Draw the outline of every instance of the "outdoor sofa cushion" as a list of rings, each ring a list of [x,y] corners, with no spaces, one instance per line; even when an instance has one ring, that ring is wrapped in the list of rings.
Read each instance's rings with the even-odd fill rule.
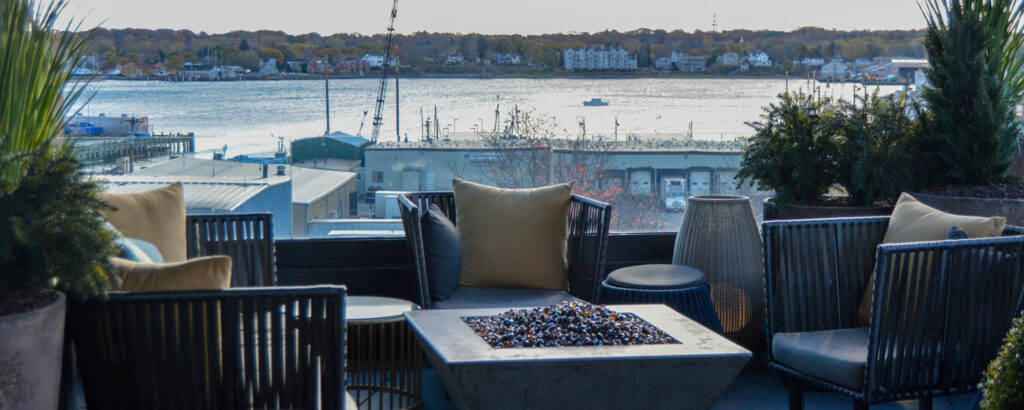
[[[116,210],[103,210],[103,217],[127,237],[142,239],[156,245],[165,262],[181,262],[186,260],[186,211],[183,186],[180,182],[146,192],[136,193],[120,194],[104,193],[101,198]]]
[[[440,209],[436,204],[431,204],[429,209],[421,217],[421,228],[426,271],[431,300],[444,301],[459,285],[459,280],[462,261],[458,233],[455,226]]]
[[[221,290],[230,288],[232,259],[224,254],[204,257],[194,258],[184,262],[162,263],[141,263],[114,257],[110,259],[120,283],[120,288],[112,290],[131,291],[172,291],[195,290]]]
[[[564,291],[558,290],[478,287],[461,286],[452,292],[447,300],[434,302],[432,308],[445,309],[457,309],[503,307],[516,308],[527,307],[548,306],[566,301],[582,301]]]
[[[956,227],[970,238],[1000,237],[1005,225],[1005,217],[984,217],[950,214],[931,207],[922,203],[908,193],[902,193],[890,218],[888,227],[882,243],[901,243],[945,240],[949,238],[952,228]],[[868,326],[870,322],[872,297],[875,277],[874,272],[869,280],[858,311],[858,317],[862,325]]]
[[[776,362],[804,374],[860,392],[864,382],[869,340],[867,327],[807,332],[776,333],[772,340],[772,353]]]
[[[454,178],[453,182],[454,200],[458,211],[456,224],[460,239],[462,258],[460,286],[471,286],[567,290],[568,286],[566,252],[568,232],[568,213],[574,182],[531,189],[501,189]]]

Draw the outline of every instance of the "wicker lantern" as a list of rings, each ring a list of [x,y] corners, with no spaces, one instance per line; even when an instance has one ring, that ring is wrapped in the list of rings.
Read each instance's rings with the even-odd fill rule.
[[[764,318],[764,300],[762,270],[761,239],[748,196],[726,195],[690,196],[676,240],[672,263],[698,268],[706,274],[713,301],[726,336],[749,349],[760,351],[763,343],[761,329]]]

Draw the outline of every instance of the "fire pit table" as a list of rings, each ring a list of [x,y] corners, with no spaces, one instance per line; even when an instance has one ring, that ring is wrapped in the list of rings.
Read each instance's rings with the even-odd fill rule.
[[[680,343],[618,346],[581,346],[526,348],[494,348],[467,325],[463,318],[500,314],[512,308],[422,310],[406,312],[405,316],[417,335],[423,350],[455,406],[461,409],[547,409],[590,408],[700,409],[709,407],[738,374],[751,356],[750,352],[664,305],[610,305],[610,309],[622,313],[632,313],[669,335]]]

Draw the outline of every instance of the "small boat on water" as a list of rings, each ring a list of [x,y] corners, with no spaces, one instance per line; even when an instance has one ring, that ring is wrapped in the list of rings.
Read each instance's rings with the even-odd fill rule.
[[[605,106],[609,105],[609,103],[604,101],[600,98],[593,98],[589,101],[582,102],[584,106]]]

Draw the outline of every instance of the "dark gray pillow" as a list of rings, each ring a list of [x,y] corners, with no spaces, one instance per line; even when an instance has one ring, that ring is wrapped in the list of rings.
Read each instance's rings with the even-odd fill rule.
[[[947,240],[968,239],[967,234],[962,230],[956,226],[952,226],[947,234],[946,238]]]
[[[421,216],[421,226],[427,276],[430,296],[431,300],[445,301],[459,285],[460,273],[462,261],[459,237],[455,226],[440,209],[437,205],[432,204],[428,210]]]

